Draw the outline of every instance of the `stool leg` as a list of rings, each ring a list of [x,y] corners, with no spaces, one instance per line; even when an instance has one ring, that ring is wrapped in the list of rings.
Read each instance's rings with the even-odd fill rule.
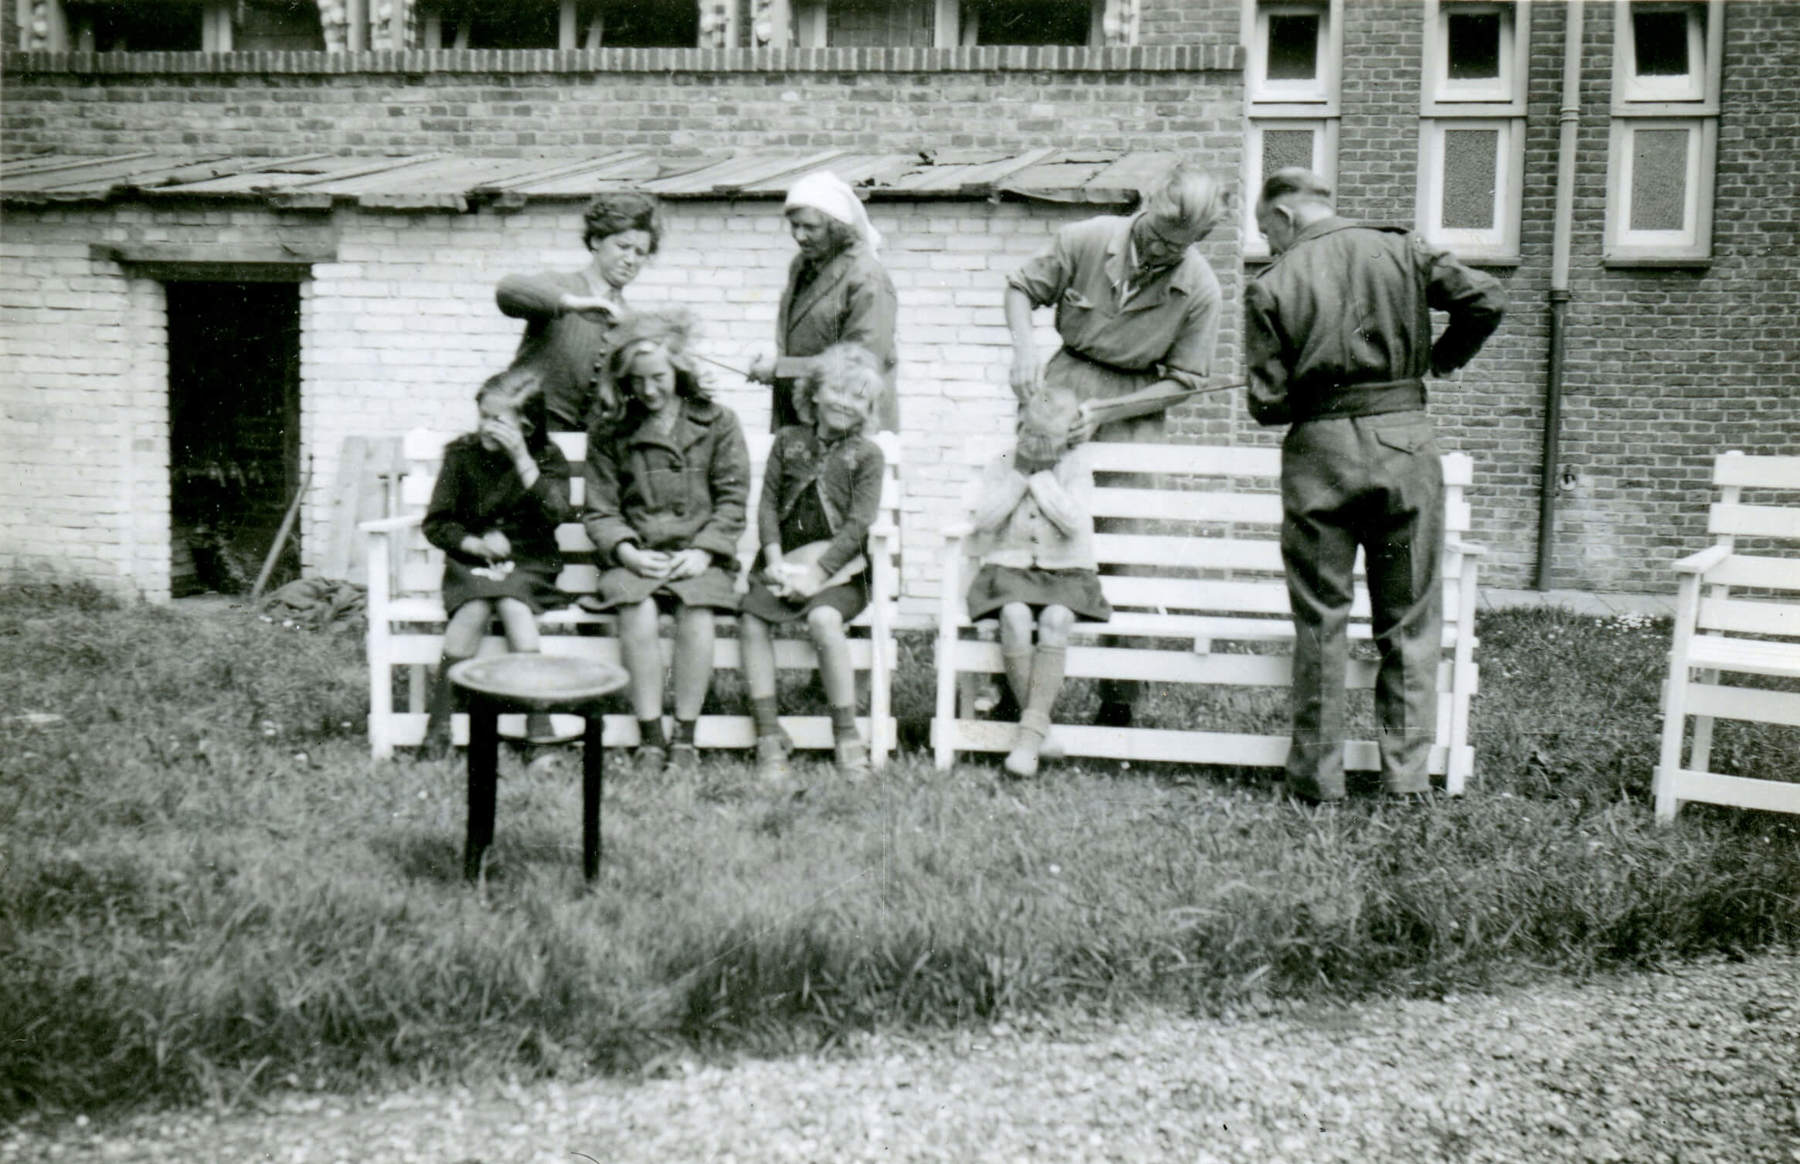
[[[597,878],[601,854],[601,815],[603,791],[603,741],[604,717],[596,711],[586,716],[583,752],[583,875],[590,884]]]
[[[468,714],[469,742],[467,757],[467,789],[468,811],[464,863],[464,877],[473,882],[479,875],[484,853],[492,843],[494,828],[498,757],[497,708],[487,700],[477,697],[471,700]]]

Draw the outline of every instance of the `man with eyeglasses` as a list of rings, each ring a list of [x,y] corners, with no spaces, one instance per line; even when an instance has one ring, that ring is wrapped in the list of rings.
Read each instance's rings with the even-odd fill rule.
[[[1181,161],[1142,192],[1138,211],[1130,216],[1098,216],[1059,229],[1051,245],[1009,276],[1004,305],[1014,353],[1009,382],[1021,402],[1046,384],[1067,388],[1081,401],[1106,400],[1158,386],[1200,388],[1211,371],[1222,298],[1217,276],[1195,246],[1227,213],[1223,189],[1213,175],[1197,165]],[[1099,425],[1084,421],[1073,435],[1074,440],[1161,442],[1165,429],[1165,414],[1157,412]],[[1130,726],[1135,683],[1103,682],[1097,724]],[[1041,366],[1033,338],[1032,311],[1053,305],[1061,347]],[[1099,521],[1100,532],[1126,532],[1119,521]]]

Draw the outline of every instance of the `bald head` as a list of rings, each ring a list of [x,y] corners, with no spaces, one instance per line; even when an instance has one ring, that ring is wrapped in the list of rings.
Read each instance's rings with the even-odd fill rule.
[[[1318,174],[1300,167],[1287,167],[1270,174],[1263,183],[1256,208],[1256,221],[1272,250],[1279,253],[1287,249],[1305,226],[1333,214],[1330,188]]]

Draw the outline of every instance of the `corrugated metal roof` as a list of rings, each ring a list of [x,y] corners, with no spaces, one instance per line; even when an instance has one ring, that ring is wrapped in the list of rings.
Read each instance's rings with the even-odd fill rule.
[[[908,154],[838,150],[665,156],[644,149],[624,149],[582,157],[493,157],[435,153],[381,157],[316,154],[276,157],[222,155],[173,158],[152,153],[98,156],[39,154],[0,159],[0,201],[10,205],[96,203],[125,198],[253,200],[284,208],[326,209],[339,203],[386,209],[462,211],[479,204],[520,205],[527,201],[583,199],[605,189],[638,188],[669,198],[775,198],[804,173],[827,167],[874,199],[1017,197],[1060,202],[1111,205],[1129,202],[1142,183],[1175,157],[1161,152],[1112,153],[1046,148],[1020,153],[986,150],[929,150]]]

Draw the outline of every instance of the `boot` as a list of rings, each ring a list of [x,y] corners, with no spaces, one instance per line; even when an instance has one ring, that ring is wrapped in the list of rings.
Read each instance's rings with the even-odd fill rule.
[[[447,675],[450,668],[468,657],[444,653],[432,677],[428,698],[428,720],[421,753],[424,758],[431,760],[443,759],[451,751],[452,743],[450,718],[457,706],[456,692]]]

